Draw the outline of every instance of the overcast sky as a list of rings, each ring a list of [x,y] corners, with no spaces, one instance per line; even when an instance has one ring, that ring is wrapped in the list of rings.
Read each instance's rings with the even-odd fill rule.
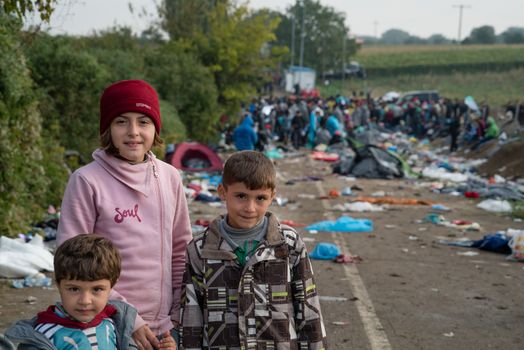
[[[329,6],[346,15],[346,22],[350,28],[351,33],[358,35],[380,35],[385,31],[392,28],[401,29],[411,34],[425,38],[433,34],[442,34],[451,39],[457,39],[459,26],[459,5],[463,5],[461,38],[468,36],[472,29],[484,25],[494,26],[497,35],[511,26],[524,27],[524,0],[437,0],[320,0],[324,6]],[[143,30],[151,19],[156,18],[156,4],[162,0],[59,0],[60,4],[52,18],[51,25],[53,33],[66,33],[74,35],[86,35],[93,31],[107,28],[116,24],[131,26],[137,32]],[[250,0],[249,6],[257,9],[265,6],[282,12],[296,0]],[[150,14],[139,16],[143,8]],[[129,2],[135,10],[133,15],[129,9]]]

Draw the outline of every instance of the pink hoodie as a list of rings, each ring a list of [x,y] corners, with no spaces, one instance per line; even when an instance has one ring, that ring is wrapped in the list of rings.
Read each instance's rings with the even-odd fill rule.
[[[71,174],[63,199],[57,239],[59,245],[72,236],[84,233],[97,233],[109,238],[120,251],[122,258],[122,273],[111,294],[110,299],[124,300],[136,307],[139,315],[135,323],[135,330],[147,323],[156,335],[172,329],[172,320],[179,321],[179,311],[180,293],[185,265],[185,247],[192,237],[187,204],[180,175],[173,166],[156,159],[152,152],[148,152],[149,160],[145,163],[132,165],[125,161],[109,155],[99,148],[93,154],[94,161]]]

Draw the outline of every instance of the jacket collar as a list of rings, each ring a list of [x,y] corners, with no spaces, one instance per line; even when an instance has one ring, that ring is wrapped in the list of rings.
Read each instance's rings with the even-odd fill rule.
[[[220,237],[219,230],[220,221],[226,216],[221,216],[210,223],[207,231],[207,235],[202,247],[201,252],[203,258],[221,260],[235,260],[237,257],[228,243]],[[275,215],[268,211],[265,216],[268,218],[267,233],[265,240],[261,243],[260,247],[264,246],[269,247],[279,246],[285,242],[280,232],[280,224]]]
[[[147,153],[148,159],[145,163],[135,164],[131,164],[126,161],[110,155],[101,149],[97,149],[92,154],[94,161],[110,174],[114,178],[130,188],[143,194],[147,197],[150,193],[152,180],[154,173],[159,171],[156,158],[154,154],[151,151]]]

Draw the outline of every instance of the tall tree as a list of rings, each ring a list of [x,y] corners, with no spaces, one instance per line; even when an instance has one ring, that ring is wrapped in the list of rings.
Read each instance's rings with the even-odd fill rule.
[[[171,39],[179,39],[184,38],[190,40],[197,33],[203,31],[208,32],[208,16],[215,6],[217,2],[221,2],[223,0],[164,0],[163,4],[160,8],[160,13],[162,20],[162,27],[169,35]]]
[[[172,40],[176,41],[183,46],[208,69],[212,72],[218,94],[218,102],[227,111],[232,112],[240,107],[240,103],[255,93],[255,87],[262,78],[264,69],[274,66],[276,58],[275,54],[276,50],[265,50],[267,44],[275,40],[274,31],[278,24],[278,19],[271,18],[266,10],[254,13],[245,5],[236,5],[236,2],[227,0],[203,1],[198,0],[196,3],[207,5],[207,10],[200,14],[194,16],[196,23],[185,35],[177,20],[176,9],[192,5],[184,4],[190,1],[174,0],[164,0],[166,12],[163,13],[164,28],[168,28]],[[168,9],[174,10],[169,13]]]
[[[509,44],[519,44],[524,43],[524,27],[509,27],[508,29],[501,34],[502,39],[504,43]]]
[[[355,40],[348,37],[349,29],[345,24],[345,15],[331,7],[321,5],[320,1],[312,0],[304,0],[288,7],[285,15],[281,15],[282,20],[276,31],[278,44],[285,45],[289,48],[290,54],[284,64],[290,64],[299,65],[301,48],[303,46],[303,65],[315,68],[320,74],[329,70],[342,70],[343,62],[348,62],[350,56],[357,52],[357,45]],[[302,45],[302,35],[304,44]]]
[[[470,36],[466,39],[468,39],[468,43],[473,44],[492,44],[496,42],[496,38],[495,31],[494,27],[487,25],[475,28],[471,31]]]
[[[410,38],[410,34],[408,32],[398,29],[390,29],[383,33],[381,37],[381,41],[385,44],[390,45],[398,45],[403,44]]]
[[[51,15],[54,9],[53,6],[58,0],[0,0],[0,4],[5,14],[16,14],[20,19],[24,17],[29,13],[38,13],[42,21],[49,21]]]

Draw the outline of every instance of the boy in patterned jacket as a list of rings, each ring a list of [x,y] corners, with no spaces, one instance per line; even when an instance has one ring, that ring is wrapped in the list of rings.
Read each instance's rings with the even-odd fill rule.
[[[181,331],[182,348],[188,350],[199,349],[217,350],[228,349],[290,349],[326,349],[326,337],[312,268],[304,242],[293,228],[280,224],[276,216],[267,210],[275,196],[276,171],[271,161],[261,153],[254,151],[242,151],[232,155],[225,163],[222,183],[218,188],[218,193],[226,205],[227,214],[216,218],[203,233],[195,237],[187,247],[187,259],[182,298]]]

